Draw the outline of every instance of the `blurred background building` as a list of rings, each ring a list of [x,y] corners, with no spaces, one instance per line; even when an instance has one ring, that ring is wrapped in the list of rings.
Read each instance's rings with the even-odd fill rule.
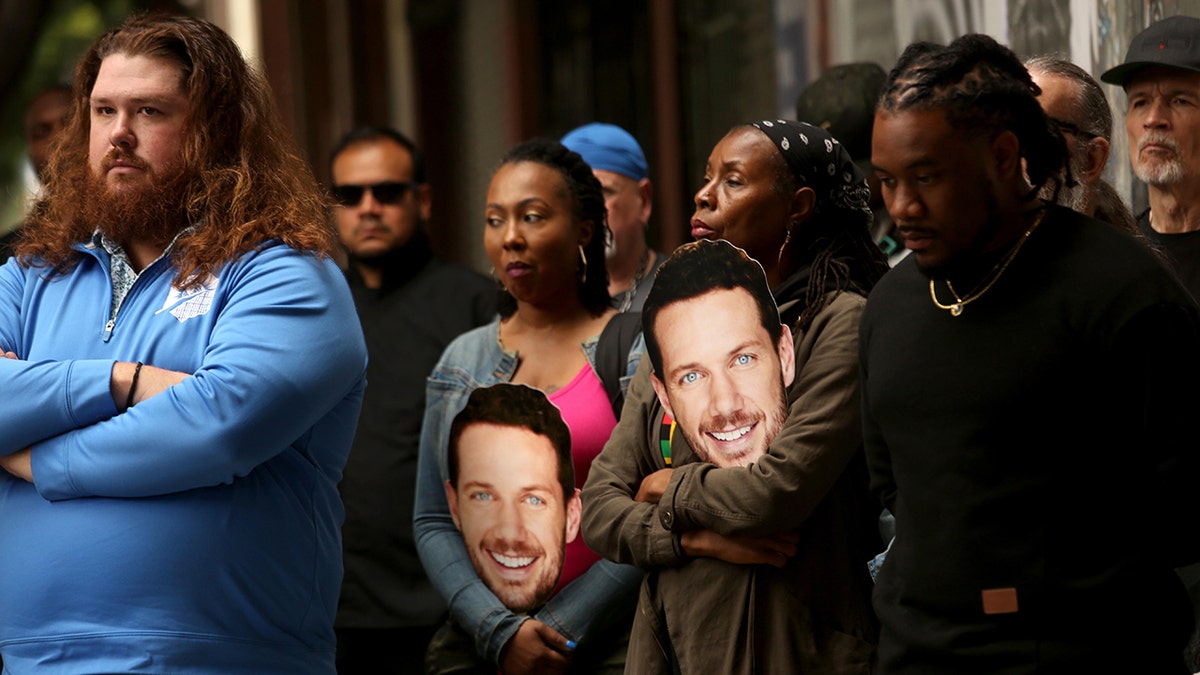
[[[1121,61],[1130,38],[1150,23],[1170,14],[1200,15],[1200,0],[559,0],[0,0],[0,232],[19,223],[33,178],[21,140],[22,115],[27,102],[47,84],[70,81],[75,60],[100,33],[134,11],[157,10],[204,16],[225,28],[268,76],[287,121],[321,181],[328,183],[328,152],[339,135],[358,124],[389,124],[412,136],[426,150],[435,196],[434,246],[445,256],[486,270],[482,246],[482,206],[490,173],[501,154],[516,141],[539,134],[555,137],[586,121],[606,121],[626,127],[643,143],[656,191],[650,243],[665,251],[686,240],[692,197],[711,146],[734,124],[764,117],[792,117],[798,92],[830,65],[871,60],[888,69],[905,44],[918,39],[944,42],[966,32],[984,32],[1011,46],[1022,58],[1051,53],[1065,56],[1096,75]],[[1123,127],[1124,94],[1105,84],[1118,123],[1109,177],[1138,211],[1145,206],[1145,190],[1130,176]]]

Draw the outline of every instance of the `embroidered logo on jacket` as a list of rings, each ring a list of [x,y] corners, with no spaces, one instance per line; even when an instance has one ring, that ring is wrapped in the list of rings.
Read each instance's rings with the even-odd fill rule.
[[[220,279],[210,274],[199,286],[191,286],[185,290],[180,290],[172,286],[162,307],[155,315],[167,312],[174,316],[182,323],[189,319],[206,314],[210,309]]]

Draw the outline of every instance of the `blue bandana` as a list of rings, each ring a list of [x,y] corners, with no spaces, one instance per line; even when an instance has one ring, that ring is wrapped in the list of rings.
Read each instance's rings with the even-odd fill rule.
[[[648,165],[641,147],[631,134],[618,126],[601,123],[592,123],[574,129],[561,138],[561,143],[569,149],[579,154],[591,168],[618,173],[637,181],[648,177]]]

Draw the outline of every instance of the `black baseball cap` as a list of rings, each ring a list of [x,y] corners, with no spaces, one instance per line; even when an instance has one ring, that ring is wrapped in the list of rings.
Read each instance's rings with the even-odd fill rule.
[[[1135,36],[1130,45],[1124,63],[1104,72],[1100,78],[1103,82],[1124,87],[1135,72],[1149,66],[1161,65],[1174,67],[1200,73],[1200,18],[1184,16],[1171,16],[1156,22]]]

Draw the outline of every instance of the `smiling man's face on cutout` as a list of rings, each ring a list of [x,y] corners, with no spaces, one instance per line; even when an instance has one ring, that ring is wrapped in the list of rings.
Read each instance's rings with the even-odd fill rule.
[[[474,567],[484,582],[511,611],[526,614],[543,604],[553,592],[562,571],[565,546],[578,535],[581,508],[577,490],[566,500],[559,479],[558,455],[550,440],[523,427],[478,423],[464,428],[457,444],[457,486],[446,482],[447,498],[453,519],[460,530]]]
[[[740,288],[714,290],[696,297],[668,304],[659,311],[653,327],[662,357],[662,376],[654,375],[651,380],[662,404],[667,408],[690,445],[702,460],[724,467],[749,465],[761,457],[787,418],[786,388],[795,376],[791,333],[785,327],[776,346],[758,316],[759,309],[749,292]]]

